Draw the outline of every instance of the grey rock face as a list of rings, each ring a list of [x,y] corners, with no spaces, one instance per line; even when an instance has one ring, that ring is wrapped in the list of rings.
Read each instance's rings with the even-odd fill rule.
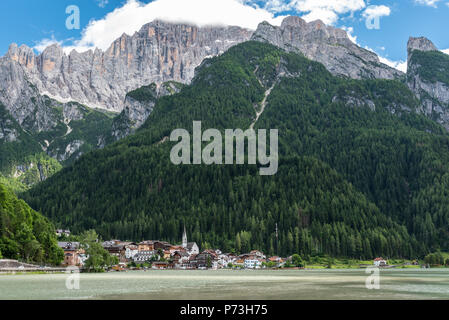
[[[69,123],[71,121],[79,121],[83,119],[84,117],[84,107],[74,102],[68,102],[70,103],[66,103],[62,104],[64,121],[65,123]]]
[[[12,121],[8,119],[5,121],[0,122],[0,140],[2,140],[6,142],[13,142],[17,140],[19,135],[17,131],[12,126]]]
[[[408,57],[407,82],[409,87],[422,102],[419,112],[435,120],[449,130],[449,84],[438,80],[430,81],[422,77],[421,72],[422,67],[417,59],[412,59],[413,55],[416,51],[425,52],[434,51],[438,51],[437,47],[428,39],[423,37],[416,38],[410,37],[407,47]]]
[[[51,156],[61,161],[77,157],[90,148],[101,148],[111,141],[121,138],[131,133],[145,121],[154,107],[155,101],[138,101],[130,97],[125,98],[128,92],[155,82],[158,87],[157,97],[175,93],[178,87],[171,85],[161,85],[167,81],[175,80],[181,83],[188,83],[193,78],[195,69],[206,57],[221,54],[232,46],[250,39],[252,32],[238,27],[199,27],[155,21],[144,26],[132,36],[124,35],[112,43],[109,49],[104,52],[98,49],[80,53],[73,51],[67,55],[58,44],[50,46],[37,56],[32,49],[26,46],[11,45],[7,54],[0,59],[0,103],[5,106],[7,113],[19,126],[13,127],[5,121],[1,121],[0,140],[10,142],[19,139],[21,128],[34,137],[43,132],[45,138],[36,138],[36,143]],[[77,132],[72,135],[71,121],[81,121],[89,111],[80,104],[123,113],[115,122],[111,132],[97,132],[94,138],[90,132],[95,131],[94,127],[86,130],[88,136],[81,138]],[[90,125],[96,125],[94,121]]]
[[[25,66],[30,64],[26,49],[19,54],[0,58],[0,101],[6,108],[12,116],[24,130],[34,132],[49,131],[57,125],[56,115],[47,107],[45,102],[45,98],[40,95],[36,87],[29,82],[24,69],[20,63],[21,60]],[[12,46],[12,52],[20,51],[17,47]]]
[[[21,73],[20,77],[26,76],[41,94],[46,94],[63,102],[74,101],[91,106],[118,112],[122,111],[125,106],[125,97],[127,93],[140,87],[152,83],[161,83],[172,80],[183,83],[187,83],[193,78],[195,69],[205,57],[218,55],[234,45],[250,39],[252,32],[238,27],[199,27],[181,24],[172,24],[159,21],[155,21],[142,27],[140,31],[131,36],[125,34],[111,44],[109,49],[104,52],[100,50],[91,51],[80,53],[73,51],[68,55],[64,54],[62,48],[55,44],[45,49],[40,56],[35,56],[32,50],[25,46],[18,47],[12,44],[4,60],[17,62],[13,67],[22,70],[0,70],[2,76],[12,76]]]
[[[362,107],[367,106],[371,111],[375,111],[376,107],[375,103],[371,100],[367,98],[356,97],[347,95],[349,96],[338,97],[338,96],[333,97],[332,102],[341,102],[350,107]]]
[[[438,51],[438,50],[434,44],[428,39],[424,37],[410,37],[407,44],[408,59],[408,63],[410,62],[410,58],[414,50],[425,51]]]
[[[155,101],[138,101],[131,97],[127,96],[125,100],[125,105],[124,109],[120,115],[114,122],[112,128],[112,135],[115,140],[119,140],[129,135],[142,125],[149,116],[153,109],[155,105]]]
[[[68,159],[79,150],[84,143],[84,141],[79,140],[75,140],[71,142],[63,149],[58,148],[57,150],[53,151],[50,152],[49,155],[54,158],[61,162],[65,161]],[[80,154],[79,153],[78,157],[82,155]]]
[[[24,130],[28,137],[34,141],[45,152],[50,150],[54,141],[60,137],[67,136],[71,131],[70,125],[71,121],[80,121],[89,111],[86,107],[74,102],[62,103],[41,94],[36,86],[30,82],[25,70],[26,66],[33,65],[32,59],[33,53],[24,49],[25,47],[18,48],[13,45],[10,50],[9,55],[0,59],[0,104],[5,107],[5,115],[0,118],[0,142],[11,143],[22,139],[20,137]],[[57,159],[66,159],[73,154],[71,144],[75,137],[67,137],[65,146],[51,151],[51,156]],[[70,151],[65,151],[68,146]]]
[[[115,119],[112,128],[112,135],[115,141],[123,138],[134,132],[137,129],[145,122],[153,110],[158,98],[178,93],[182,89],[182,84],[171,81],[170,82],[166,82],[160,85],[153,83],[152,85],[140,88],[137,90],[126,95],[124,108],[120,115]],[[141,96],[135,93],[139,91]]]
[[[309,59],[322,63],[329,71],[335,75],[343,76],[356,79],[366,78],[389,79],[394,79],[403,76],[403,73],[380,62],[379,58],[375,53],[359,47],[351,41],[344,30],[326,26],[323,22],[319,20],[308,23],[298,17],[293,16],[285,18],[280,27],[273,26],[266,22],[261,23],[252,37],[252,40],[266,42],[282,48],[288,51],[297,52],[301,53]]]

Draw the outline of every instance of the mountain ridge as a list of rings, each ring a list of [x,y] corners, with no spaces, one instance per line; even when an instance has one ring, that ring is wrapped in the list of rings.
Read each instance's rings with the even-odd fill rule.
[[[16,44],[11,45],[9,50],[5,57],[17,62],[22,66],[30,80],[39,90],[41,94],[45,93],[64,102],[67,99],[94,107],[118,112],[122,111],[126,93],[152,83],[161,83],[172,80],[184,83],[189,82],[194,74],[194,70],[206,56],[215,55],[225,51],[234,44],[248,40],[252,32],[243,28],[230,26],[224,27],[197,27],[192,25],[167,23],[158,20],[143,25],[140,30],[131,36],[124,34],[113,42],[107,50],[103,51],[98,48],[81,53],[73,50],[68,54],[64,53],[62,48],[57,44],[50,45],[39,55],[35,56],[33,50],[23,45],[19,48]]]
[[[107,51],[97,49],[81,53],[74,51],[66,55],[60,46],[52,45],[36,56],[31,48],[13,44],[6,55],[0,59],[0,101],[12,118],[2,117],[0,125],[0,133],[5,145],[4,149],[8,151],[19,136],[26,140],[32,135],[36,140],[33,147],[25,143],[32,153],[26,153],[26,156],[35,155],[42,151],[61,162],[70,163],[88,151],[99,148],[129,135],[138,130],[152,113],[157,100],[165,96],[178,92],[182,86],[194,79],[197,70],[210,63],[211,58],[220,54],[235,45],[250,38],[263,43],[271,43],[285,50],[301,54],[314,61],[320,62],[333,74],[341,77],[359,79],[372,78],[403,79],[403,74],[381,63],[375,54],[356,45],[349,38],[346,31],[326,25],[319,20],[307,23],[301,17],[286,17],[279,28],[263,22],[255,32],[235,27],[195,27],[190,25],[167,23],[157,20],[145,25],[132,36],[124,34],[113,42]],[[406,82],[421,102],[421,106],[413,109],[449,129],[449,84],[424,81],[412,71],[416,69],[410,60],[413,52],[427,51],[429,55],[437,48],[426,38],[411,38],[408,49],[409,57],[409,70]],[[112,109],[122,112],[112,119],[96,111],[91,112],[75,100],[84,100],[92,96],[94,103],[101,101],[112,101]],[[376,108],[371,97],[336,97],[337,101],[363,106],[367,103],[372,108]],[[143,91],[151,86],[155,87],[147,100],[136,101],[129,93]],[[410,107],[404,105],[390,108],[392,112],[403,112]],[[59,91],[70,95],[54,100]],[[27,166],[23,159],[17,159],[16,166]],[[17,170],[8,168],[6,175]],[[125,91],[136,86],[135,90]],[[71,85],[76,87],[72,92]]]
[[[388,79],[400,78],[403,73],[380,62],[378,56],[374,53],[360,47],[349,39],[346,31],[331,26],[327,26],[320,20],[313,21],[308,23],[299,17],[291,16],[284,19],[280,27],[273,26],[266,22],[261,23],[253,35],[252,40],[267,42],[284,49],[288,51],[299,52],[303,54],[310,59],[322,63],[331,73],[355,79],[367,78]]]

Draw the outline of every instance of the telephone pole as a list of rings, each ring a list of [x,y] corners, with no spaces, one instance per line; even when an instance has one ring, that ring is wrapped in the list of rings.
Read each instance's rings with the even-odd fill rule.
[[[279,238],[278,225],[276,222],[276,255],[279,256]]]

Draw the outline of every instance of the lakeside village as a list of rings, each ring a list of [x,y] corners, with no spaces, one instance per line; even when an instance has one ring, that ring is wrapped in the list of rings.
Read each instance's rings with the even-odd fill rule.
[[[108,270],[111,271],[144,270],[152,269],[163,270],[167,269],[190,270],[246,269],[273,269],[282,268],[305,269],[305,263],[298,254],[284,258],[276,256],[268,257],[261,251],[255,250],[248,253],[237,255],[230,253],[224,253],[218,249],[213,250],[209,249],[200,252],[199,246],[194,242],[188,242],[185,228],[182,237],[182,245],[173,245],[165,241],[151,240],[143,241],[138,243],[116,240],[104,241],[101,246],[119,262]],[[57,242],[64,251],[63,267],[74,266],[83,268],[85,262],[88,258],[78,242]],[[379,257],[365,265],[357,265],[361,267],[377,266],[386,268],[394,266],[388,264],[387,260]],[[70,236],[70,230],[57,230],[57,236]],[[416,263],[408,263],[412,265]]]
[[[282,267],[287,263],[288,259],[284,259],[276,256],[267,258],[261,251],[254,250],[247,254],[237,255],[230,253],[222,253],[220,249],[200,251],[199,247],[196,242],[188,242],[186,230],[185,229],[182,238],[182,244],[178,245],[174,245],[164,241],[154,240],[147,240],[138,243],[118,240],[110,240],[102,243],[102,247],[112,256],[117,258],[118,264],[112,267],[112,270],[118,271],[156,269],[169,269],[190,270],[194,269],[205,270],[209,269],[216,270],[225,268],[244,269],[260,269],[266,267]],[[78,242],[58,242],[58,244],[64,251],[64,257],[63,266],[75,266],[82,267],[88,258]],[[57,230],[57,235],[70,236],[70,231],[66,230]]]
[[[151,240],[136,242],[113,240],[102,242],[98,241],[98,236],[94,230],[86,232],[87,236],[83,234],[84,242],[78,242],[78,237],[71,236],[70,230],[56,230],[56,234],[59,239],[58,245],[64,253],[62,263],[57,266],[40,266],[9,259],[0,259],[0,274],[9,273],[13,274],[26,272],[49,273],[67,272],[68,268],[79,268],[81,272],[94,272],[140,270],[165,270],[169,269],[180,270],[259,269],[308,269],[335,268],[339,269],[376,267],[385,268],[412,268],[449,267],[449,253],[436,252],[428,255],[422,260],[386,259],[379,257],[369,260],[335,259],[324,255],[309,256],[305,261],[298,253],[288,257],[268,256],[256,249],[244,254],[224,253],[218,249],[207,249],[201,251],[196,242],[188,242],[186,230],[184,229],[181,245],[173,245],[165,241]]]

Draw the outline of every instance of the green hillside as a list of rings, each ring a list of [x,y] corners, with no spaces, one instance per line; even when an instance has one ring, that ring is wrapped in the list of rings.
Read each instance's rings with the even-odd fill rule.
[[[68,123],[64,123],[63,108],[62,104],[45,96],[46,105],[51,111],[52,119],[56,122],[56,126],[46,131],[32,132],[27,132],[17,123],[4,106],[0,104],[0,181],[8,186],[15,192],[23,191],[35,184],[47,178],[59,170],[64,165],[69,164],[75,160],[82,154],[103,146],[112,141],[111,133],[113,114],[91,109],[75,102],[70,103],[72,108],[76,108],[80,115],[80,120],[73,120]],[[68,145],[79,143],[80,147],[72,153],[65,156]]]
[[[417,70],[416,71],[424,81],[431,82],[431,83],[440,82],[449,85],[449,55],[442,52],[436,51],[426,51],[414,50],[411,56],[410,65],[417,66]]]
[[[20,126],[9,113],[4,106],[0,103],[0,133],[4,136],[0,140],[0,172],[10,171],[11,165],[17,161],[17,159],[22,159],[29,155],[41,152],[42,150],[38,142],[28,133],[22,130]],[[8,135],[11,138],[4,138]]]
[[[204,61],[191,85],[175,95],[159,99],[153,112],[145,124],[136,134],[98,151],[89,153],[45,182],[23,195],[32,207],[46,213],[55,223],[77,232],[94,227],[104,237],[138,240],[158,238],[178,242],[184,222],[192,239],[207,247],[220,247],[226,250],[244,251],[252,247],[284,255],[295,252],[310,253],[324,253],[342,257],[371,258],[376,255],[413,258],[437,249],[448,250],[447,226],[449,218],[444,191],[449,170],[449,136],[441,127],[424,117],[413,113],[418,103],[405,85],[397,81],[375,80],[357,81],[334,77],[322,65],[295,54],[290,54],[270,45],[254,42],[248,42],[232,48],[221,56]],[[279,129],[280,171],[273,177],[260,177],[256,166],[175,166],[170,163],[169,153],[173,143],[161,143],[175,128],[184,128],[191,132],[193,120],[202,120],[203,129],[248,128],[255,118],[265,93],[272,86],[265,110],[255,125],[255,129]],[[279,243],[275,237],[275,223],[279,226]]]
[[[30,208],[24,201],[17,199],[15,195],[0,184],[0,256],[7,258],[18,259],[28,262],[58,264],[63,260],[63,252],[57,245],[54,226],[44,217]]]

